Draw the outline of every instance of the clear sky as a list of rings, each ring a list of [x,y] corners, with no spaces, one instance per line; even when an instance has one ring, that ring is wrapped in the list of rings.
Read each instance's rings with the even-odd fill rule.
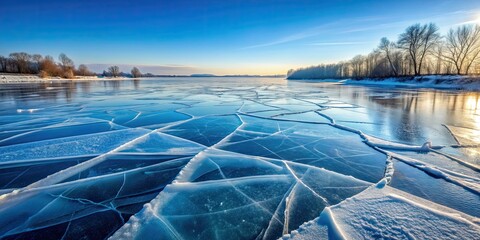
[[[76,64],[85,63],[98,70],[110,64],[117,64],[125,68],[136,64],[142,70],[162,74],[212,73],[217,74],[285,74],[287,69],[348,59],[358,54],[366,54],[376,47],[381,37],[395,39],[409,24],[435,22],[445,33],[451,26],[480,20],[480,0],[398,0],[394,1],[360,0],[293,0],[289,1],[251,0],[218,0],[214,1],[156,0],[115,1],[105,0],[58,1],[54,0],[0,0],[0,55],[7,55],[11,52],[20,51],[56,56],[63,52],[73,59]]]

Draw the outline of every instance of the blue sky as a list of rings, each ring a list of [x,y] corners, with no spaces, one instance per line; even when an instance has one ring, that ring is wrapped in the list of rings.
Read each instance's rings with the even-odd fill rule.
[[[396,38],[409,24],[435,22],[445,33],[450,27],[467,22],[478,21],[480,17],[480,0],[405,0],[401,1],[351,0],[323,1],[319,0],[275,1],[266,0],[196,1],[173,0],[99,1],[84,0],[80,1],[2,0],[0,8],[0,55],[7,55],[11,52],[20,51],[56,56],[62,52],[73,58],[76,64],[85,63],[98,70],[109,64],[117,64],[128,67],[134,64],[154,73],[175,74],[205,73],[226,74],[283,74],[290,68],[327,63],[348,59],[358,54],[366,54],[376,47],[381,37]]]

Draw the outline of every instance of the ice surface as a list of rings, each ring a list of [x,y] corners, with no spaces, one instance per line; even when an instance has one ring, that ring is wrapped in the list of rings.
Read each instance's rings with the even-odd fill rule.
[[[18,193],[3,196],[0,211],[3,217],[0,221],[0,234],[2,238],[7,236],[11,238],[58,239],[65,235],[69,238],[76,238],[80,236],[92,236],[92,238],[105,238],[123,224],[129,216],[141,209],[142,205],[157,195],[166,184],[172,180],[188,159],[180,159],[176,161],[170,161],[129,171],[97,177],[88,178],[83,180],[23,191]]]
[[[112,237],[112,239],[148,239],[152,237],[166,239],[248,239],[257,238],[274,239],[296,228],[304,222],[318,215],[324,207],[334,204],[365,189],[369,183],[320,168],[284,161],[255,157],[215,150],[208,150],[197,155],[182,171],[173,184],[167,186],[158,197],[149,204]]]
[[[187,139],[197,142],[206,146],[210,146],[215,144],[224,138],[235,130],[241,123],[240,119],[235,115],[227,115],[223,116],[212,116],[193,119],[191,121],[187,121],[178,125],[164,129],[162,132]]]
[[[476,217],[480,217],[480,196],[478,193],[470,191],[460,185],[449,182],[444,179],[420,170],[402,162],[394,161],[394,168],[395,170],[390,185],[391,186],[404,191],[420,197],[437,203],[466,213]]]
[[[458,144],[458,146],[452,146],[452,148],[444,149],[442,152],[447,154],[447,156],[452,157],[461,162],[465,163],[478,169],[480,169],[480,144],[479,146],[480,138],[480,126],[464,126],[464,127],[448,125],[444,125],[450,132]]]
[[[71,167],[53,174],[26,187],[1,196],[0,212],[4,216],[9,216],[0,223],[0,235],[9,238],[45,238],[54,239],[63,236],[67,238],[74,238],[85,235],[94,238],[104,238],[110,235],[126,221],[129,216],[140,210],[143,204],[149,201],[161,191],[166,184],[170,183],[184,165],[198,152],[205,148],[201,145],[165,134],[147,131],[146,136],[113,152],[106,154],[101,161],[85,169],[81,166],[98,158],[73,163]],[[19,177],[26,174],[35,174],[35,165],[31,164],[22,167],[27,168]],[[55,175],[70,174],[69,178],[60,178],[60,184],[51,181]],[[9,182],[5,187],[24,187],[25,184],[18,186],[20,180],[15,180],[16,186]],[[70,227],[71,225],[82,226],[82,229]],[[61,161],[60,166],[71,162]],[[6,175],[12,171],[4,171]],[[1,177],[7,179],[8,175]]]
[[[242,117],[246,123],[242,128],[227,141],[220,146],[221,149],[247,154],[272,158],[282,159],[301,163],[323,168],[371,182],[376,182],[383,177],[386,156],[369,147],[365,144],[361,142],[359,136],[346,131],[342,131],[325,124],[287,123],[280,121],[263,121],[259,122],[247,117]],[[341,143],[346,141],[350,142],[348,146]]]
[[[473,166],[477,168],[480,168],[480,146],[476,147],[450,147],[444,148],[439,151],[440,152],[456,159],[463,162]]]
[[[0,89],[0,239],[13,239],[276,239],[286,234],[295,239],[316,239],[341,237],[338,232],[351,239],[388,237],[435,238],[445,230],[444,239],[457,233],[457,238],[472,239],[478,238],[480,199],[479,157],[475,108],[469,108],[476,98],[469,93],[350,86],[333,83],[291,82],[273,78],[185,78],[178,77],[153,80],[47,83],[37,86],[6,86]]]
[[[28,131],[23,131],[10,137],[4,139],[0,141],[0,146],[4,146],[9,145],[37,141],[60,138],[64,137],[75,136],[109,131],[114,130],[125,129],[125,127],[118,125],[108,121],[101,121],[94,119],[90,119],[86,118],[84,119],[69,119],[64,122],[55,125],[51,125],[46,127],[33,129],[29,129]]]
[[[452,173],[452,172],[471,177],[472,178],[480,179],[480,172],[476,169],[469,166],[453,160],[449,158],[434,152],[423,152],[401,151],[395,151],[396,155],[397,153],[400,159],[404,156],[411,159],[415,159],[427,164],[434,166],[443,171],[447,173]]]
[[[98,155],[105,153],[129,141],[148,133],[150,131],[143,129],[126,129],[122,130],[112,131],[105,133],[99,133],[61,138],[14,145],[0,147],[0,156],[1,162],[18,161],[25,161],[35,159],[48,159],[73,156]]]
[[[140,127],[151,128],[155,129],[155,126],[160,126],[158,125],[185,120],[190,118],[190,116],[177,112],[171,111],[173,112],[165,112],[150,114],[145,114],[141,112],[137,113],[137,115],[132,119],[124,123],[125,126],[132,127]]]
[[[0,189],[10,189],[9,192],[13,189],[9,188],[17,188],[24,187],[32,183],[40,180],[52,174],[85,161],[91,158],[91,156],[82,156],[78,157],[71,157],[47,160],[44,159],[38,160],[15,162],[0,164]]]
[[[477,145],[480,141],[480,130],[466,127],[450,126],[445,125],[451,132],[460,145],[469,145],[473,146]]]

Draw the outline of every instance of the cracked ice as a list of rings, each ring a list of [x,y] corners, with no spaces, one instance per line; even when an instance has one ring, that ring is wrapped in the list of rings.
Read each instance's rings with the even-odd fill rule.
[[[298,239],[339,238],[388,238],[394,236],[440,239],[455,236],[466,239],[479,238],[480,180],[478,128],[464,122],[458,126],[449,122],[415,123],[418,119],[398,122],[398,118],[407,110],[396,105],[411,104],[403,99],[427,93],[412,94],[411,90],[383,90],[335,85],[330,83],[287,83],[280,79],[190,79],[186,78],[116,83],[109,88],[105,82],[81,83],[53,88],[38,88],[24,96],[13,91],[23,86],[11,86],[0,100],[0,215],[0,239],[263,239],[294,238]],[[436,229],[432,221],[437,221],[443,229]],[[67,92],[79,95],[55,96]],[[430,218],[419,218],[418,213]],[[56,101],[48,100],[54,94]]]

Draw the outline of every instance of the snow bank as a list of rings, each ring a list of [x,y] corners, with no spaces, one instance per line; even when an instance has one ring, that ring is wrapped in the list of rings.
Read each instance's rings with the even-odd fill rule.
[[[283,237],[283,239],[324,239],[327,232],[330,239],[478,239],[480,230],[480,219],[414,196],[388,186],[381,188],[373,186],[363,192],[336,205],[326,208],[318,218],[304,224],[297,230]]]
[[[7,74],[3,74],[1,75],[0,76],[0,83],[16,83],[31,82],[46,81],[50,79],[43,79],[39,77],[36,75],[17,75]]]
[[[60,81],[81,80],[121,80],[132,79],[130,78],[123,78],[125,77],[117,78],[99,78],[96,76],[77,76],[76,75],[74,79],[67,79],[58,77],[40,78],[39,76],[31,74],[0,74],[0,84],[22,83],[43,82]]]
[[[428,76],[410,77],[395,78],[377,79],[365,79],[357,80],[349,79],[340,81],[345,84],[364,85],[371,85],[394,86],[425,88],[454,89],[475,90],[480,90],[480,76],[465,76],[453,75],[449,76],[441,75],[426,75]]]

